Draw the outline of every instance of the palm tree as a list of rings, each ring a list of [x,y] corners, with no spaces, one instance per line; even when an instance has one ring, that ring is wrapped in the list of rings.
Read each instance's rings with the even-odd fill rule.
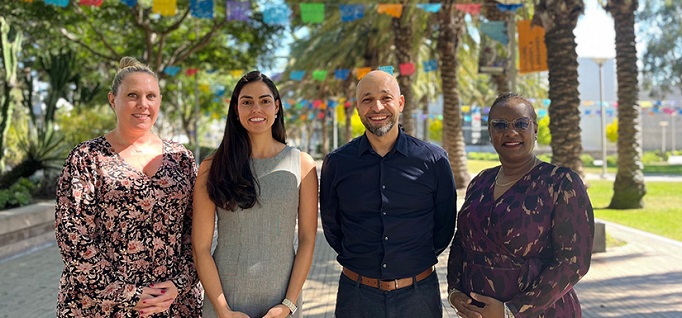
[[[641,144],[642,140],[641,133],[640,107],[637,103],[638,93],[638,74],[636,44],[636,38],[634,29],[635,21],[635,12],[638,6],[638,0],[608,0],[605,10],[613,16],[616,35],[616,53],[618,88],[618,169],[614,186],[614,194],[608,208],[617,209],[631,209],[643,207],[643,198],[646,193],[646,189],[643,176],[641,157],[642,151]]]
[[[484,4],[485,10],[482,11],[485,18],[491,21],[506,21],[506,14],[502,12],[498,9],[496,5],[498,2],[495,0],[484,0]],[[510,90],[509,82],[507,74],[504,72],[497,74],[492,74],[491,77],[492,81],[495,83],[498,95],[502,93],[507,92]],[[507,50],[504,50],[505,54],[507,53]],[[498,52],[499,55],[499,49]]]
[[[578,66],[574,31],[579,17],[584,11],[584,4],[582,0],[539,0],[535,5],[534,24],[542,26],[545,30],[545,41],[548,54],[547,58],[549,70],[549,98],[551,102],[549,108],[552,156],[552,163],[573,169],[581,175],[584,175],[582,162],[580,158],[582,151],[579,107],[580,103],[578,88]]]
[[[464,29],[464,13],[455,9],[453,0],[441,1],[442,6],[437,15],[438,23],[438,31],[437,46],[441,65],[440,69],[443,99],[443,148],[448,152],[451,166],[457,188],[466,188],[471,178],[468,172],[465,145],[462,129],[462,120],[459,97],[457,89],[457,73],[458,67],[457,52]]]
[[[414,61],[415,54],[413,36],[413,30],[415,23],[416,17],[414,13],[414,4],[410,5],[408,0],[403,0],[402,3],[405,8],[401,17],[392,19],[394,42],[396,50],[397,64],[410,63]],[[405,133],[416,137],[416,121],[413,115],[417,107],[412,88],[412,76],[402,74],[398,77],[398,81],[401,88],[401,92],[404,97],[405,101],[402,117],[402,125]]]

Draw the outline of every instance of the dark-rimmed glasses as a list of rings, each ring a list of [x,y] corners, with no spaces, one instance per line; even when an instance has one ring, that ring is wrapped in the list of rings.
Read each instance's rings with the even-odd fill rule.
[[[522,118],[517,118],[512,121],[511,124],[517,131],[524,131],[528,129],[532,120],[527,117],[520,117]],[[490,126],[495,130],[499,132],[503,132],[510,128],[510,122],[505,119],[492,119],[490,122]]]

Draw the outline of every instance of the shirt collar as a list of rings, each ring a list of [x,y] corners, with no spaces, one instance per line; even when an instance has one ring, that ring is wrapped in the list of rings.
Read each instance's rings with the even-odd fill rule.
[[[406,156],[408,155],[407,137],[403,131],[402,126],[399,126],[399,134],[397,138],[396,142],[391,150],[388,154],[391,154],[395,152],[398,152]],[[374,152],[371,146],[367,137],[367,131],[360,137],[360,143],[358,149],[358,154],[362,155],[368,152]]]

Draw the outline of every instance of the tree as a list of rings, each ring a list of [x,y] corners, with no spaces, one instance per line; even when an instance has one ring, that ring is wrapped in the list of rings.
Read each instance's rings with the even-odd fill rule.
[[[584,4],[582,0],[538,0],[535,5],[535,14],[532,22],[545,28],[545,41],[547,48],[547,58],[549,70],[549,98],[551,102],[549,108],[552,156],[552,163],[570,168],[584,176],[582,161],[579,159],[582,152],[580,121],[578,82],[578,67],[575,36],[573,32],[576,26],[578,18],[584,11]]]
[[[640,116],[641,108],[637,103],[639,90],[635,28],[635,15],[638,5],[638,0],[608,0],[605,9],[613,16],[616,35],[616,53],[618,88],[618,169],[614,186],[614,194],[609,205],[611,209],[631,209],[643,207],[643,198],[646,193],[646,189],[642,170],[641,125],[641,120]]]
[[[638,26],[641,38],[646,43],[642,59],[644,87],[650,89],[655,98],[662,99],[674,88],[682,89],[682,63],[678,63],[682,57],[680,47],[682,47],[682,0],[651,1],[643,1],[644,6],[638,14],[639,21]],[[614,1],[608,1],[609,5]]]
[[[465,144],[462,128],[462,118],[460,106],[460,101],[457,89],[457,77],[458,64],[457,53],[461,37],[464,31],[464,13],[455,9],[453,0],[442,1],[441,11],[437,13],[438,29],[437,47],[439,52],[441,81],[443,97],[443,148],[447,151],[457,188],[466,188],[471,178],[468,172]]]
[[[0,48],[3,74],[2,79],[2,96],[0,96],[0,173],[4,172],[4,163],[3,159],[5,146],[4,145],[5,137],[11,122],[14,105],[11,94],[12,90],[17,85],[17,76],[18,56],[21,51],[23,36],[21,32],[13,31],[3,17],[0,17]]]
[[[410,0],[401,0],[404,8],[401,18],[392,18],[394,46],[395,46],[396,61],[398,65],[405,63],[413,63],[415,59],[415,45],[414,40],[416,16],[415,11],[414,4],[410,4]],[[401,88],[401,93],[404,97],[405,103],[401,117],[404,130],[408,135],[416,136],[416,121],[414,117],[415,111],[417,107],[416,99],[414,97],[412,85],[412,75],[400,74],[397,80]]]

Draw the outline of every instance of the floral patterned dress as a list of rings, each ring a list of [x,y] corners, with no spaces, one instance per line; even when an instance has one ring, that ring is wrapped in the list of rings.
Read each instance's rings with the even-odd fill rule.
[[[546,163],[540,163],[497,199],[493,198],[494,185],[499,166],[482,172],[472,180],[467,190],[465,201],[458,216],[456,235],[451,247],[448,265],[448,280],[449,290],[456,289],[467,294],[474,292],[492,297],[506,303],[516,318],[535,317],[581,317],[580,305],[573,287],[587,272],[590,264],[594,230],[593,210],[582,180],[573,170]]]
[[[75,146],[67,159],[57,185],[56,226],[56,238],[65,265],[61,276],[57,307],[57,317],[139,317],[133,308],[139,300],[143,288],[151,284],[171,280],[180,293],[168,312],[155,314],[151,317],[199,317],[202,304],[202,290],[198,281],[192,258],[190,237],[191,233],[192,192],[196,176],[196,165],[192,154],[179,143],[163,141],[163,160],[157,172],[151,177],[144,174],[125,161],[113,149],[105,137],[101,136]]]

